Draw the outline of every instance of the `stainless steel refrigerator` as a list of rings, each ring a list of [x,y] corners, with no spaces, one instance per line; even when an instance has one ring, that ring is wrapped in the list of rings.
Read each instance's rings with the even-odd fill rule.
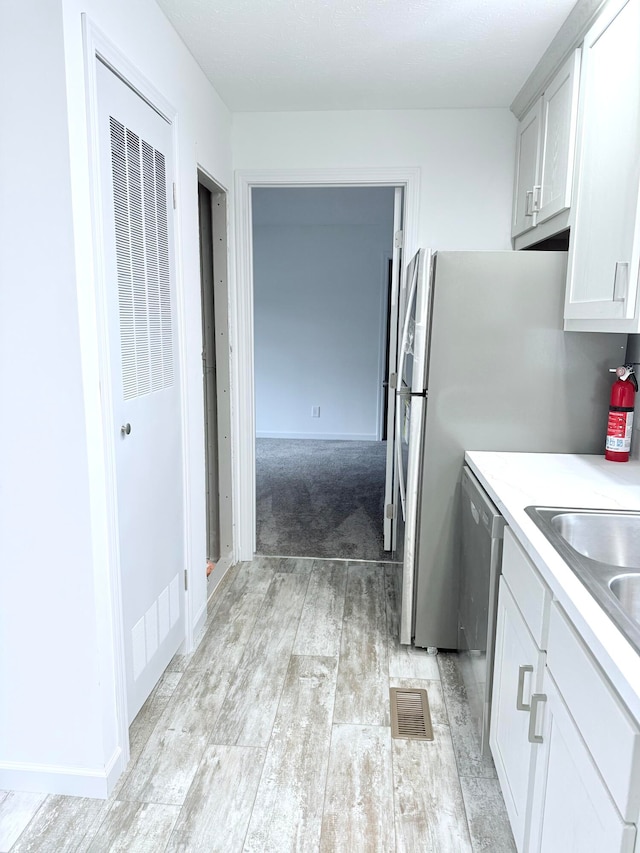
[[[410,263],[401,289],[396,403],[397,557],[402,563],[401,642],[422,647],[456,648],[460,533],[460,484],[465,450],[603,453],[611,379],[608,369],[624,362],[626,335],[562,332],[567,255],[563,252],[436,252],[421,249]]]

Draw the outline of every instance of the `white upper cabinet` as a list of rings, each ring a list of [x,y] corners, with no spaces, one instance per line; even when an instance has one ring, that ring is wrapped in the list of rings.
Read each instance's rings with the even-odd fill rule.
[[[562,66],[544,92],[520,121],[518,127],[514,205],[512,225],[512,237],[517,238],[557,215],[569,209],[571,198],[577,119],[580,52],[576,50]],[[528,235],[528,242],[535,242],[538,238],[537,231]],[[566,222],[558,225],[561,229]]]
[[[534,227],[536,223],[534,209],[534,195],[539,189],[539,175],[542,103],[540,98],[521,120],[518,127],[516,167],[516,179],[512,231],[512,236],[515,237]]]
[[[560,70],[546,90],[542,98],[542,112],[543,128],[542,137],[540,190],[538,197],[533,201],[536,206],[536,220],[538,224],[563,211],[570,209],[577,122],[580,55],[580,50],[576,50]]]
[[[640,241],[638,209],[640,178],[640,0],[611,0],[585,37],[582,59],[575,190],[573,200],[565,317],[567,330],[636,332],[639,328],[637,304]]]

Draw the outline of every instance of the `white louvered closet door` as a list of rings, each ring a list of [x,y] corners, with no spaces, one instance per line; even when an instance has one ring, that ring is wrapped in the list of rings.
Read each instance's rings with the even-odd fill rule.
[[[116,447],[117,498],[129,721],[135,716],[184,638],[184,548],[182,478],[181,417],[177,362],[174,265],[172,255],[172,130],[170,124],[104,65],[98,61],[98,85],[100,128],[100,157],[114,434]]]

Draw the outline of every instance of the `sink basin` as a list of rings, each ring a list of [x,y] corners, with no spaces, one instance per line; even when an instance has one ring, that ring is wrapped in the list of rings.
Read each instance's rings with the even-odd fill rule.
[[[611,579],[608,584],[611,591],[616,597],[625,611],[636,623],[640,624],[640,573],[630,573],[619,575]]]
[[[564,540],[580,554],[594,560],[616,566],[631,568],[640,568],[640,514],[569,512],[562,512],[552,516],[550,520],[551,525]]]
[[[574,508],[529,506],[524,509],[577,576],[599,602],[633,645],[640,653],[640,512],[616,510],[598,510]],[[620,569],[636,570],[624,572]]]

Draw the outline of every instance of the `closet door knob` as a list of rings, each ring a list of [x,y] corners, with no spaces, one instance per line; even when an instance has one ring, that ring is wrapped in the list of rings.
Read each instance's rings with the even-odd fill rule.
[[[123,437],[130,434],[131,432],[131,427],[130,423],[125,423],[127,424],[122,425],[120,429],[121,434]]]

